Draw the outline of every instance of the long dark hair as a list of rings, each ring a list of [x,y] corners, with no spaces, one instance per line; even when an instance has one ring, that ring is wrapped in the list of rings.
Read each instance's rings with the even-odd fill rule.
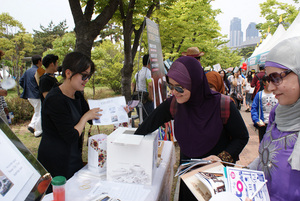
[[[223,69],[219,71],[219,75],[222,71],[224,74],[223,80],[227,86],[228,88],[230,86],[230,82],[228,80],[227,75],[225,71],[225,69],[224,71]]]
[[[252,75],[252,71],[248,71],[247,76],[247,82],[251,83],[253,78]]]

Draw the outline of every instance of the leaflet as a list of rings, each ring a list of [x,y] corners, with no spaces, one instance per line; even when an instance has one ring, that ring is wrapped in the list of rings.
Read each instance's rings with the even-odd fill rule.
[[[128,115],[124,108],[126,105],[125,97],[124,96],[120,96],[120,97],[109,98],[98,100],[93,100],[89,99],[88,102],[90,109],[97,108],[99,108],[104,111],[99,112],[103,115],[98,119],[94,119],[93,121],[93,125],[107,125],[128,122]]]

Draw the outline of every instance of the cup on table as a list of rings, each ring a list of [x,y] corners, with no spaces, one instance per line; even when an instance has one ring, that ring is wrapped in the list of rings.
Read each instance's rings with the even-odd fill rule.
[[[65,188],[66,178],[63,176],[57,176],[53,178],[51,182],[53,189],[53,201],[65,201]]]

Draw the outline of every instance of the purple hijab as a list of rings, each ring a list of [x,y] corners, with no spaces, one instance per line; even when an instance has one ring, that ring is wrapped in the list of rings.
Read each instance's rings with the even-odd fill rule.
[[[167,75],[185,88],[190,89],[191,95],[189,100],[185,103],[177,105],[177,111],[174,117],[174,126],[175,136],[180,146],[182,152],[189,157],[200,157],[208,153],[217,143],[222,132],[223,126],[220,113],[220,102],[221,94],[210,90],[206,77],[202,67],[199,61],[192,57],[179,57],[172,65]],[[186,72],[189,74],[182,77],[182,72]]]

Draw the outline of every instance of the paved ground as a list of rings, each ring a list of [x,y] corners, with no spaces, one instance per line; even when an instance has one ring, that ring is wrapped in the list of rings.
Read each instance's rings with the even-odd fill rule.
[[[258,132],[256,131],[251,118],[251,113],[249,112],[245,112],[245,107],[242,106],[240,112],[248,129],[250,139],[249,137],[249,139],[248,143],[240,155],[240,160],[236,163],[238,164],[247,165],[253,161],[258,155],[258,149],[259,143]]]

